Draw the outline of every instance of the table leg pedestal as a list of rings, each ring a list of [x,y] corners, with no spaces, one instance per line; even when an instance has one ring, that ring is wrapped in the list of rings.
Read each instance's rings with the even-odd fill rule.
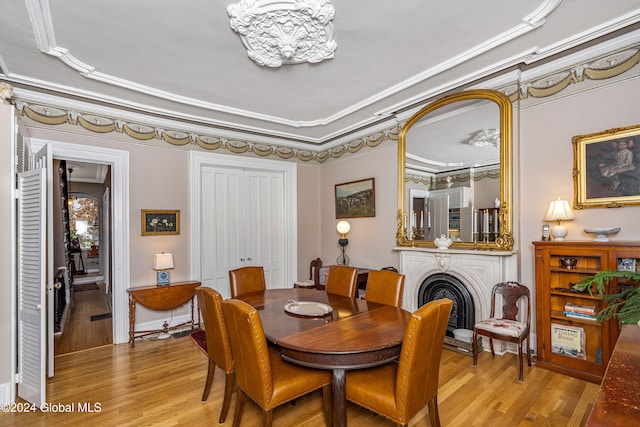
[[[339,427],[346,427],[347,410],[346,405],[346,391],[345,387],[346,373],[345,369],[333,369],[333,375],[332,384],[334,404],[334,426]]]

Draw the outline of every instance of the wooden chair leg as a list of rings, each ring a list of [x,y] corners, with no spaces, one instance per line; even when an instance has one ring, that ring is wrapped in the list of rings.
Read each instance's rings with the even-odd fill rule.
[[[523,361],[522,346],[522,342],[518,342],[518,350],[519,370],[519,381],[522,382],[523,380]]]
[[[238,388],[236,391],[236,405],[234,415],[233,423],[233,427],[239,427],[240,425],[245,398],[245,393]]]
[[[531,357],[530,340],[528,336],[527,339],[527,356],[528,366],[531,367]]]
[[[272,410],[263,410],[263,427],[272,427],[272,422],[273,414]]]
[[[478,353],[477,334],[475,330],[474,331],[472,337],[472,341],[473,361],[473,366],[477,366]]]
[[[226,374],[225,383],[225,388],[222,407],[218,423],[222,425],[225,421],[230,407],[231,397],[233,391],[234,379],[234,372]]]
[[[437,400],[437,393],[428,403],[428,408],[431,427],[439,427],[441,426],[439,416]]]
[[[209,360],[208,369],[206,381],[202,397],[203,402],[207,400],[209,395],[212,384],[214,379],[215,369],[215,364],[210,358]]]

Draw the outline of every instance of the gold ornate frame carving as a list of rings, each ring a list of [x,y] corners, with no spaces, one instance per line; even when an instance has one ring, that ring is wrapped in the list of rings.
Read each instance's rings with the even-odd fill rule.
[[[640,205],[640,186],[638,182],[640,175],[640,164],[637,160],[637,153],[640,148],[640,125],[611,129],[592,134],[574,136],[572,139],[574,158],[573,176],[574,182],[574,208],[578,209],[589,208],[612,208],[635,205]]]
[[[409,129],[424,116],[437,109],[459,101],[482,99],[495,102],[499,106],[500,122],[500,169],[501,173],[500,192],[500,209],[499,218],[500,230],[498,238],[493,242],[454,242],[451,247],[455,248],[474,249],[512,250],[514,245],[512,210],[513,176],[512,165],[512,106],[508,97],[501,91],[478,89],[458,93],[446,96],[424,107],[412,116],[401,129],[398,140],[398,205],[396,241],[399,246],[435,247],[433,241],[415,240],[408,239],[404,231],[405,205],[405,184],[406,166],[405,162],[406,150],[406,136]]]

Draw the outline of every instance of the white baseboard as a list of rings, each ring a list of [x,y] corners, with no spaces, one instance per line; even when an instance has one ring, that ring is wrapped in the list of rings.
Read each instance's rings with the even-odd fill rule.
[[[3,383],[5,384],[0,384],[0,405],[8,404],[14,402],[11,402],[11,392],[10,394],[11,388],[10,390],[11,384],[9,383]]]
[[[93,276],[75,277],[73,281],[74,284],[83,284],[99,282],[103,281],[103,276],[101,275],[96,275],[98,276]]]

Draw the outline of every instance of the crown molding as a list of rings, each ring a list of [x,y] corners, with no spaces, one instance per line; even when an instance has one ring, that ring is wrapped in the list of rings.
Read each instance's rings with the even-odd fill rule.
[[[38,48],[44,53],[56,57],[85,77],[147,95],[210,111],[219,112],[281,125],[295,129],[326,126],[385,99],[434,76],[470,60],[486,52],[544,25],[546,17],[556,9],[562,0],[546,0],[530,14],[521,19],[521,23],[506,31],[465,51],[458,54],[441,63],[374,95],[326,117],[313,120],[299,121],[226,106],[168,92],[103,73],[76,58],[65,48],[57,45],[48,0],[26,0]],[[158,114],[181,117],[187,120],[204,122],[215,126],[240,128],[248,132],[269,134],[274,132],[265,127],[243,126],[234,123],[179,113],[170,110],[154,108],[150,106],[86,91],[80,91],[61,85],[55,85],[21,76],[8,76],[14,81],[110,103],[120,106]],[[293,133],[277,133],[277,136],[318,144],[372,123],[401,109],[394,107],[381,110],[367,119],[362,120],[358,123],[319,138],[309,138]],[[508,63],[492,66],[459,79],[446,86],[442,86],[408,100],[408,105],[420,98],[425,99],[487,76],[491,72],[530,57],[531,53],[527,52],[523,57],[511,59]]]
[[[105,134],[114,132],[126,135],[134,141],[158,144],[167,143],[171,145],[225,151],[231,154],[246,154],[290,160],[321,163],[369,148],[374,148],[385,142],[395,142],[405,119],[412,114],[412,109],[378,122],[375,126],[365,127],[329,143],[319,150],[309,148],[308,144],[278,140],[270,135],[248,139],[248,135],[241,131],[222,130],[199,124],[187,123],[86,103],[15,88],[10,101],[16,105],[18,114],[44,126],[72,125],[81,127],[85,131]],[[496,88],[496,84],[505,84],[498,88],[513,101],[531,98],[549,98],[557,95],[568,88],[588,81],[595,82],[619,78],[635,70],[640,60],[640,30],[624,38],[625,43],[636,43],[619,50],[594,58],[592,53],[586,62],[574,62],[585,57],[585,52],[544,65],[545,74],[538,70],[526,71],[517,70],[480,84],[484,88]],[[595,49],[596,53],[605,52],[605,48],[601,46]]]

